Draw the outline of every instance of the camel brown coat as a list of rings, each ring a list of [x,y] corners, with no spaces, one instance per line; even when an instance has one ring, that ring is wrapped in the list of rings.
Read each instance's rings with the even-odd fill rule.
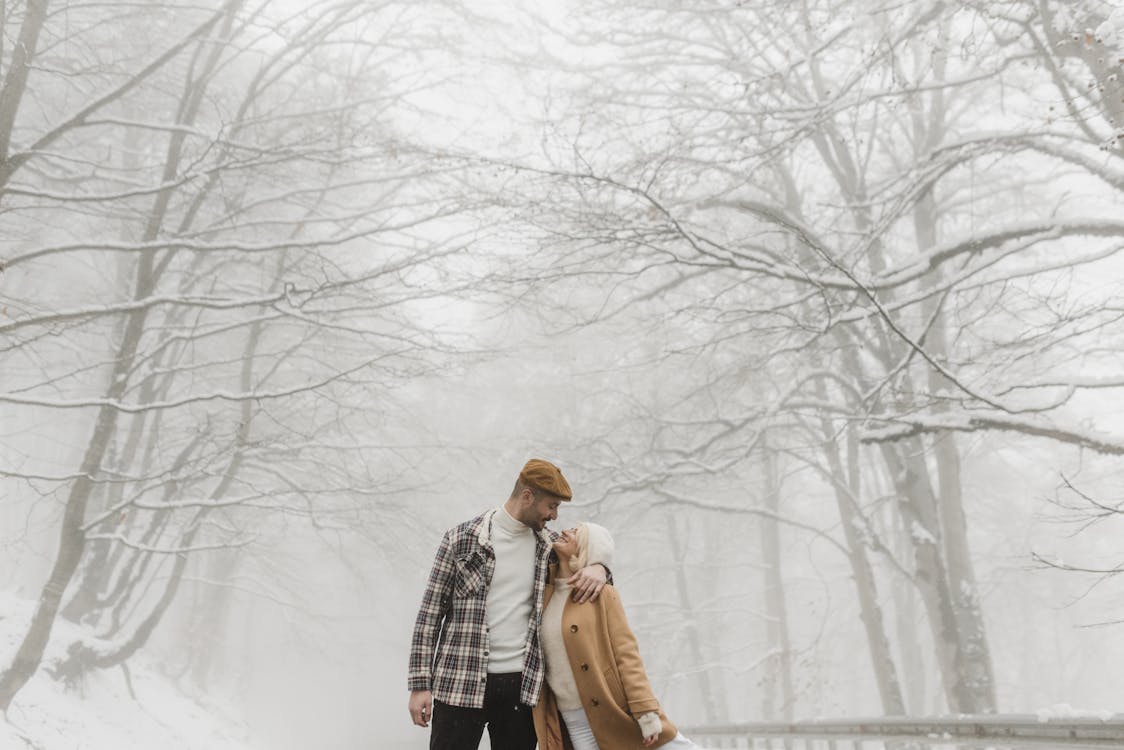
[[[677,730],[663,713],[652,691],[639,653],[637,641],[627,622],[619,596],[612,585],[605,585],[596,601],[578,604],[567,598],[562,615],[562,633],[568,659],[586,715],[600,750],[645,750],[636,717],[649,712],[659,712],[661,731],[652,748],[659,747],[675,738]],[[538,702],[533,711],[539,750],[573,750],[564,730],[555,697],[548,683],[544,681]],[[552,582],[545,588],[543,610],[547,607],[554,590]]]

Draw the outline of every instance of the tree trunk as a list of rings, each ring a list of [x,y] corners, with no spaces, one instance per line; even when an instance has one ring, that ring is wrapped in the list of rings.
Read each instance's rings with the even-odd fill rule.
[[[73,593],[61,610],[61,616],[73,622],[78,622],[95,611],[108,592],[117,557],[112,555],[114,543],[107,539],[96,539],[87,545],[86,561]],[[129,433],[120,457],[109,456],[110,465],[117,469],[132,465],[132,459],[145,432],[148,413],[133,415],[128,428]],[[104,503],[99,503],[104,511],[117,505],[124,496],[126,484],[120,481],[112,484],[104,495]],[[129,515],[126,511],[122,516],[109,517],[96,526],[95,533],[108,534],[120,527]],[[142,390],[141,402],[147,402],[152,398],[151,387],[146,383]],[[150,440],[148,454],[154,443]],[[142,473],[146,465],[146,461],[142,466]]]
[[[0,710],[7,711],[15,695],[31,678],[38,668],[51,633],[65,590],[73,578],[83,554],[85,537],[83,529],[87,504],[95,486],[91,478],[99,473],[106,449],[113,437],[120,412],[111,404],[122,398],[126,390],[128,369],[133,360],[143,331],[146,311],[131,313],[115,362],[110,382],[105,394],[107,404],[100,407],[94,429],[82,461],[80,470],[68,496],[60,532],[59,546],[54,565],[43,589],[28,632],[18,649],[11,665],[0,677]],[[134,299],[142,299],[149,294],[153,261],[152,253],[144,253],[138,266]]]
[[[66,589],[72,580],[83,556],[85,539],[84,528],[87,507],[94,485],[91,477],[98,475],[107,448],[114,437],[120,413],[113,404],[123,398],[128,384],[128,376],[144,332],[148,311],[142,308],[128,315],[124,333],[116,354],[105,398],[106,404],[100,407],[93,431],[81,464],[79,475],[69,493],[60,532],[59,547],[54,565],[42,592],[28,632],[18,649],[11,665],[0,677],[0,711],[7,711],[15,695],[31,678],[39,667]],[[142,301],[153,293],[157,280],[155,251],[146,251],[140,254],[134,278],[133,301]],[[151,242],[158,238],[166,217],[173,189],[167,188],[159,192],[149,213],[143,236],[144,241]],[[176,124],[187,125],[194,120],[202,100],[205,74],[198,79],[186,83]],[[178,129],[169,138],[161,180],[163,184],[170,184],[178,170],[186,134]],[[218,61],[220,44],[213,42],[209,59],[211,70]],[[222,33],[228,33],[232,15],[228,15]],[[45,13],[46,2],[39,2],[34,5]]]
[[[68,651],[68,657],[56,672],[72,680],[87,669],[112,667],[123,663],[145,645],[175,598],[187,564],[188,553],[210,508],[203,504],[196,512],[185,533],[181,535],[179,545],[184,551],[175,553],[175,564],[158,602],[140,624],[116,649],[107,652],[94,650],[80,643],[73,644]],[[208,496],[209,501],[219,501],[226,495],[241,469],[244,458],[244,449],[249,440],[253,417],[252,402],[244,399],[240,404],[239,428],[228,464],[220,480]],[[242,352],[239,385],[243,393],[254,389],[253,363],[263,330],[261,323],[254,323],[249,329],[246,342]],[[186,445],[177,456],[174,466],[178,468],[186,461],[199,442],[199,437]],[[129,597],[127,592],[117,601],[114,611],[114,631],[120,626],[120,612]],[[171,511],[162,511],[153,518],[152,528],[163,527],[170,518]],[[179,483],[169,479],[165,486],[164,500],[168,501],[178,492]],[[129,586],[134,587],[143,576],[143,571],[132,578]],[[142,566],[146,566],[153,553],[147,552]]]
[[[27,89],[27,82],[31,67],[36,56],[38,40],[47,16],[48,0],[27,0],[26,11],[20,30],[19,37],[12,51],[12,56],[0,96],[0,173],[3,177],[0,187],[3,187],[11,173],[8,167],[9,152],[11,145],[12,134],[23,97]]]
[[[203,595],[195,598],[196,604],[190,610],[186,642],[189,676],[198,689],[205,690],[209,687],[213,669],[220,652],[219,633],[223,632],[233,601],[232,588],[222,584],[232,579],[239,563],[238,550],[223,549],[207,552],[206,577],[208,583],[204,584]]]
[[[905,703],[908,714],[921,715],[940,713],[942,706],[928,706],[929,687],[933,682],[931,670],[927,667],[919,631],[924,615],[918,608],[916,586],[912,576],[908,577],[899,576],[894,579],[892,586],[895,614],[895,631],[897,635],[898,649],[901,661]],[[886,525],[894,530],[893,553],[901,560],[908,558],[912,552],[912,543],[907,540],[899,507],[890,507],[891,518]]]
[[[87,671],[96,668],[103,669],[123,664],[146,643],[177,594],[188,558],[187,553],[178,553],[160,598],[153,608],[132,633],[116,648],[110,651],[99,650],[81,642],[72,643],[68,650],[68,656],[53,671],[55,676],[73,684]],[[199,509],[187,533],[182,536],[182,546],[189,547],[197,534],[206,509]]]
[[[846,435],[847,463],[845,468],[830,420],[821,419],[825,453],[831,474],[830,480],[837,503],[848,552],[848,560],[855,586],[872,666],[884,714],[889,715],[905,715],[905,709],[898,672],[893,656],[878,595],[875,576],[867,553],[868,543],[859,529],[867,526],[855,505],[861,490],[861,467],[857,442],[850,430]]]
[[[674,518],[669,515],[667,519],[668,533],[675,559],[673,564],[676,586],[680,602],[681,611],[686,614],[684,630],[689,657],[692,665],[700,668],[695,669],[694,674],[697,684],[697,694],[703,705],[705,718],[708,723],[715,723],[724,710],[719,704],[718,697],[713,687],[709,670],[702,667],[706,662],[695,614],[696,608],[691,595],[692,589],[686,576],[687,554],[690,547],[689,533],[683,533]]]
[[[986,709],[978,704],[966,677],[970,674],[967,654],[961,639],[957,614],[946,567],[942,558],[941,530],[937,513],[937,500],[930,483],[921,440],[915,438],[882,447],[882,453],[894,482],[906,537],[913,550],[915,579],[931,628],[944,691],[949,710],[958,713],[975,713]]]
[[[763,715],[766,720],[792,721],[795,697],[792,663],[792,651],[783,581],[779,525],[773,518],[763,517],[760,521],[760,534],[764,573],[763,597],[765,602],[769,659],[766,663],[766,675],[762,689]],[[777,475],[775,453],[765,447],[763,459],[766,488],[764,504],[767,513],[778,514],[780,505],[780,482]],[[779,697],[779,712],[776,704]]]
[[[955,440],[952,435],[939,435],[936,440],[936,456],[940,481],[940,510],[945,557],[947,564],[949,580],[963,651],[964,678],[967,690],[972,694],[973,713],[994,713],[997,709],[993,668],[973,564],[970,555],[960,482],[960,463]]]
[[[961,461],[956,439],[951,430],[935,434],[932,443],[932,453],[937,470],[938,508],[943,552],[963,656],[965,689],[972,694],[973,712],[994,713],[997,709],[993,669],[968,540],[961,484]],[[944,312],[938,308],[940,297],[933,297],[921,306],[926,318],[932,317],[933,323],[926,337],[927,351],[937,362],[948,363],[947,334]],[[937,245],[936,208],[934,197],[930,191],[915,205],[914,223],[920,251],[928,251]],[[953,387],[941,373],[928,367],[928,391],[935,394]],[[948,410],[948,404],[937,398],[932,408],[937,414]]]
[[[1070,29],[1058,29],[1055,8],[1041,0],[1035,4],[1049,55],[1078,59],[1085,65],[1092,79],[1087,96],[1098,105],[1102,116],[1106,119],[1112,130],[1108,141],[1099,145],[1108,150],[1124,151],[1124,62],[1105,41],[1089,31],[1098,29],[1108,18],[1090,3],[1079,4],[1085,7],[1074,8]],[[1066,5],[1058,2],[1058,7]],[[1112,7],[1107,2],[1105,8]],[[1069,93],[1063,90],[1063,96]]]

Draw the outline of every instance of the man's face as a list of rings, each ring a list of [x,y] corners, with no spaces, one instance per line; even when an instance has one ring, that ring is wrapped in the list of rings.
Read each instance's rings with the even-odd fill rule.
[[[537,497],[529,490],[523,490],[529,496],[524,515],[520,520],[526,525],[537,531],[543,530],[547,522],[556,520],[558,508],[561,503],[560,498],[554,496],[543,494]]]

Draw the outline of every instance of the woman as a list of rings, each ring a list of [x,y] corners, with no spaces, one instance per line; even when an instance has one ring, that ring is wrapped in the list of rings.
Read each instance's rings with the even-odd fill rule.
[[[605,528],[588,522],[563,532],[553,546],[559,562],[545,591],[540,636],[546,663],[546,679],[533,714],[540,750],[626,750],[663,747],[669,750],[697,749],[696,745],[679,734],[661,710],[651,689],[639,653],[637,642],[627,623],[619,597],[612,585],[606,585],[597,600],[580,605],[572,601],[565,581],[591,557],[607,559],[612,550],[612,538]]]

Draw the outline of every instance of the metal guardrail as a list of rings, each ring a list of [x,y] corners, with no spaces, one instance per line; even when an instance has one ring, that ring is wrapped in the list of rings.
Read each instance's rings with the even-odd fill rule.
[[[1124,715],[1118,714],[1108,719],[1090,718],[1042,718],[1032,715],[968,715],[945,717],[884,717],[844,720],[827,719],[802,721],[793,723],[762,722],[707,726],[682,727],[683,734],[707,748],[746,748],[752,750],[872,750],[879,748],[1038,748],[1080,749],[1113,748],[1124,750]]]

